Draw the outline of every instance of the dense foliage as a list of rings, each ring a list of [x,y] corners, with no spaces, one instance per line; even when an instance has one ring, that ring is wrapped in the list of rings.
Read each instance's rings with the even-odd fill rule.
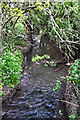
[[[2,69],[0,73],[0,74],[2,77],[3,86],[5,84],[12,86],[13,84],[13,86],[18,83],[19,83],[20,76],[22,69],[21,67],[23,59],[22,61],[22,55],[20,51],[19,50],[13,51],[13,52],[7,49],[2,55],[1,58],[0,62],[1,68]]]
[[[48,1],[44,2],[34,2],[28,3],[29,2],[15,3],[7,3],[3,2],[1,3],[2,7],[2,13],[4,14],[6,21],[3,20],[3,24],[2,27],[4,32],[7,32],[8,37],[7,40],[9,37],[10,32],[15,38],[14,33],[16,36],[16,37],[20,39],[20,38],[25,39],[24,30],[22,29],[23,27],[26,28],[26,32],[28,32],[31,28],[32,32],[33,30],[35,35],[36,31],[38,33],[41,35],[46,33],[47,35],[48,33],[51,39],[51,40],[55,41],[59,48],[64,54],[68,59],[69,61],[69,58],[73,59],[76,54],[76,52],[78,56],[79,54],[80,41],[79,43],[80,38],[79,19],[79,14],[80,16],[79,9],[79,5],[80,3],[78,1],[74,2],[66,2],[60,1],[62,2],[55,2],[57,1],[51,2]],[[18,29],[20,24],[22,31],[17,31],[16,27],[18,24]],[[18,34],[15,33],[18,32]],[[11,29],[10,27],[11,25]]]
[[[30,18],[31,17],[34,28],[35,29],[37,29],[39,31],[40,35],[44,34],[46,34],[44,33],[49,34],[51,40],[55,41],[59,48],[65,55],[69,60],[69,58],[73,59],[76,53],[78,53],[80,45],[80,41],[79,43],[80,37],[79,39],[80,34],[79,19],[79,2],[66,2],[60,1],[62,2],[53,2],[51,3],[47,2],[42,3],[40,2],[35,4],[36,6],[36,8],[32,10],[31,9],[31,14]]]
[[[0,41],[2,45],[0,46],[1,50],[1,52],[0,57],[1,55],[0,62],[1,70],[0,74],[1,78],[0,79],[1,83],[0,88],[2,89],[5,85],[8,86],[13,87],[19,83],[20,82],[20,78],[22,69],[23,56],[21,52],[17,49],[16,49],[15,45],[24,46],[25,42],[24,44],[25,27],[24,23],[19,22],[26,17],[25,16],[21,14],[24,12],[21,10],[20,9],[19,12],[17,8],[12,8],[11,5],[15,3],[8,4],[7,2],[1,2],[2,12],[3,16],[2,17],[3,21],[2,26],[2,30],[1,37]],[[22,15],[22,19],[19,19],[21,20],[17,22],[16,18],[14,21],[15,15],[17,15],[17,17],[18,17]],[[5,94],[3,93],[2,93],[0,94]],[[18,13],[16,12],[18,11]],[[9,19],[11,20],[8,20]]]

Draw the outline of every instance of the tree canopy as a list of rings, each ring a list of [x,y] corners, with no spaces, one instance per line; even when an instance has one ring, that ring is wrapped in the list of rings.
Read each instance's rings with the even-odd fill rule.
[[[62,51],[69,60],[69,58],[73,59],[75,55],[79,50],[80,44],[80,39],[79,14],[80,16],[79,10],[79,6],[80,2],[78,1],[74,2],[64,2],[61,0],[60,2],[56,1],[52,2],[47,1],[45,2],[29,2],[1,2],[2,14],[2,52],[3,54],[4,50],[17,38],[21,38],[20,37],[25,39],[25,27],[28,31],[30,27],[32,29],[30,30],[37,32],[41,35],[47,33],[45,34],[49,34],[51,40],[54,40],[55,38],[56,43],[61,51]],[[3,49],[3,43],[4,45],[6,41],[7,43],[7,44]],[[7,39],[5,38],[7,35]],[[3,35],[4,34],[6,35]]]

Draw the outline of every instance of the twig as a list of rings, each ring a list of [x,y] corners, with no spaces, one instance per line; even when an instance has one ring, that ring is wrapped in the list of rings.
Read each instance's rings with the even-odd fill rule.
[[[14,35],[10,40],[8,44],[2,51],[0,56],[1,58],[1,56],[6,49],[8,48],[12,41],[14,37]]]
[[[15,26],[17,22],[20,17],[19,15],[15,22],[13,26],[13,29],[15,29]]]
[[[63,100],[55,99],[58,101],[67,103],[73,105],[77,107],[80,107],[79,105],[77,105],[65,100]]]
[[[54,23],[53,17],[52,16],[50,11],[50,9],[48,13],[50,14],[50,16],[52,23],[53,28],[60,40],[63,41],[63,40],[60,35],[56,30],[56,28],[55,28],[53,23]],[[57,26],[57,25],[56,24],[56,26]]]
[[[56,71],[62,68],[63,66],[64,68],[64,65],[54,70],[55,71]]]
[[[80,44],[80,42],[78,41],[71,41],[67,40],[69,41],[61,41],[61,43],[66,43],[64,42],[69,43],[76,44]]]
[[[3,24],[2,28],[2,30],[5,26],[13,17],[12,16]]]

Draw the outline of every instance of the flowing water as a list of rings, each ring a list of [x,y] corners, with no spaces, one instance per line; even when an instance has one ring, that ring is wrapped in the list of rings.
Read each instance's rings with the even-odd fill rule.
[[[59,101],[64,99],[65,87],[65,82],[64,82],[59,78],[64,75],[65,75],[67,70],[66,70],[65,66],[59,70],[57,71],[53,71],[56,69],[63,65],[64,64],[60,64],[55,67],[44,67],[43,64],[33,64],[31,60],[34,55],[35,57],[35,54],[43,55],[45,54],[49,54],[53,60],[61,60],[63,56],[62,55],[60,51],[55,47],[52,42],[49,42],[49,39],[45,36],[43,36],[41,40],[41,42],[37,43],[37,44],[25,57],[25,66],[23,75],[21,78],[21,90],[18,90],[12,100],[13,101],[8,101],[8,103],[4,103],[3,106],[3,115],[2,120],[26,120],[33,119],[31,120],[39,119],[44,120],[48,119],[53,120],[53,118],[56,118],[56,120],[60,120],[59,119],[63,120],[67,120],[67,115],[66,111],[65,104]],[[58,91],[53,91],[53,88],[55,88],[57,80],[58,80],[62,81],[60,85],[60,89],[56,90]],[[60,111],[61,109],[61,113]]]

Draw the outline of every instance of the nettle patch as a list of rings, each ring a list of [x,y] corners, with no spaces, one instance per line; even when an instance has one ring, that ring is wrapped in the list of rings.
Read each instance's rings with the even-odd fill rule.
[[[53,67],[56,66],[55,62],[54,61],[50,59],[50,56],[46,54],[42,56],[40,56],[36,54],[36,56],[32,58],[32,62],[33,62],[37,63],[36,62],[45,64],[43,65],[47,67],[49,66]]]

